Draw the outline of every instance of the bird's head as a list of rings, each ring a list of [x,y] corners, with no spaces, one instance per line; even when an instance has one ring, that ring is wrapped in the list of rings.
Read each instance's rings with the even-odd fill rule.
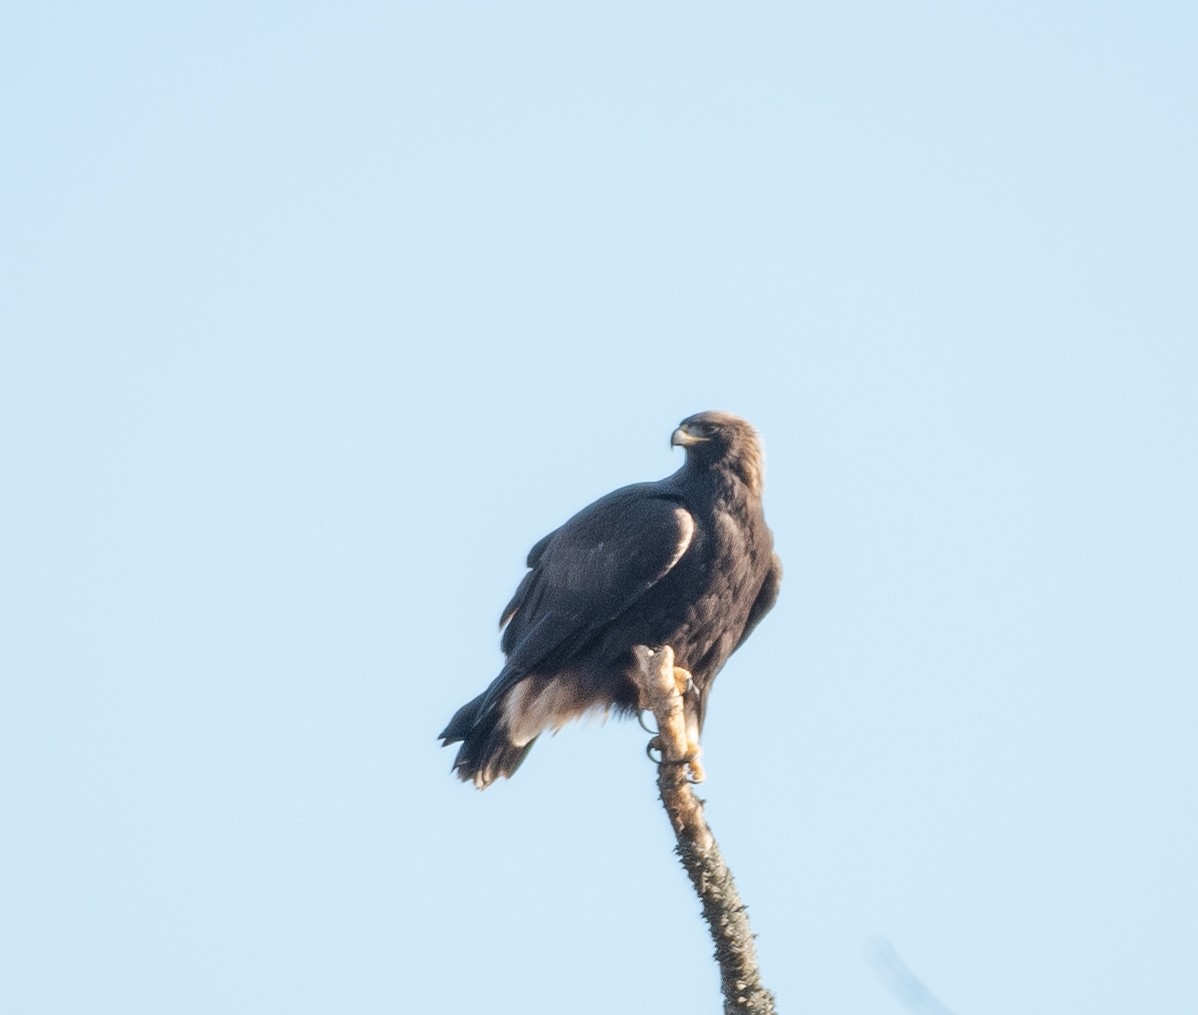
[[[680,446],[686,449],[688,466],[730,469],[756,494],[760,495],[763,479],[763,455],[759,437],[753,426],[741,417],[722,411],[705,411],[688,417],[681,422],[671,435],[671,447]]]

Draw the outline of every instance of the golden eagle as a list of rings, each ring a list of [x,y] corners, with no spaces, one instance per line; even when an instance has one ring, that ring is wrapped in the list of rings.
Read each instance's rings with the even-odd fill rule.
[[[625,486],[597,500],[534,545],[527,558],[527,571],[500,620],[506,663],[486,691],[459,709],[439,736],[445,745],[461,742],[453,768],[457,775],[483,789],[500,776],[511,777],[543,730],[555,730],[592,709],[633,715],[640,707],[633,646],[672,646],[677,666],[689,672],[694,685],[687,696],[689,724],[698,736],[713,678],[776,601],[782,571],[762,509],[763,458],[758,434],[748,422],[730,413],[711,411],[689,416],[672,432],[671,445],[685,447],[686,461],[676,473],[662,480]]]

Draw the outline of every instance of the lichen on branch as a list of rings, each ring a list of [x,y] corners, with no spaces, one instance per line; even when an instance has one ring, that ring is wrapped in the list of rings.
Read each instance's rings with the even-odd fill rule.
[[[676,851],[702,904],[703,914],[712,935],[723,990],[725,1015],[776,1015],[775,998],[761,983],[754,941],[745,906],[740,899],[732,875],[704,818],[702,803],[693,792],[692,783],[703,780],[695,725],[688,714],[686,695],[690,681],[688,672],[674,666],[674,651],[668,646],[654,649],[636,645],[642,706],[653,712],[659,729],[650,746],[661,752],[658,773],[659,794],[677,838]]]

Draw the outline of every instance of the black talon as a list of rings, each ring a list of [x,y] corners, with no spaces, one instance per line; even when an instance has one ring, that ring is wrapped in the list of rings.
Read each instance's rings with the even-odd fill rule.
[[[655,735],[653,739],[646,744],[645,752],[650,761],[659,767],[664,766],[688,766],[694,758],[675,760],[666,760],[661,754],[660,746]],[[698,785],[700,781],[688,775],[686,780],[692,785]]]
[[[644,717],[648,710],[642,710],[637,712],[637,719],[638,723],[645,732],[649,733],[653,736],[657,736],[659,731],[658,730],[649,728],[645,723]]]

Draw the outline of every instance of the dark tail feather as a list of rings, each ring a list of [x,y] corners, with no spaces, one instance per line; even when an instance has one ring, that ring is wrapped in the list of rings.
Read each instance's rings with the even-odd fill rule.
[[[486,696],[484,692],[457,710],[446,727],[439,735],[445,746],[465,740],[476,723]]]
[[[499,710],[493,707],[485,709],[487,693],[483,693],[458,710],[440,736],[444,746],[461,742],[453,767],[454,773],[463,781],[473,781],[479,789],[484,789],[498,777],[511,777],[535,742],[535,738],[522,746],[512,743]]]

